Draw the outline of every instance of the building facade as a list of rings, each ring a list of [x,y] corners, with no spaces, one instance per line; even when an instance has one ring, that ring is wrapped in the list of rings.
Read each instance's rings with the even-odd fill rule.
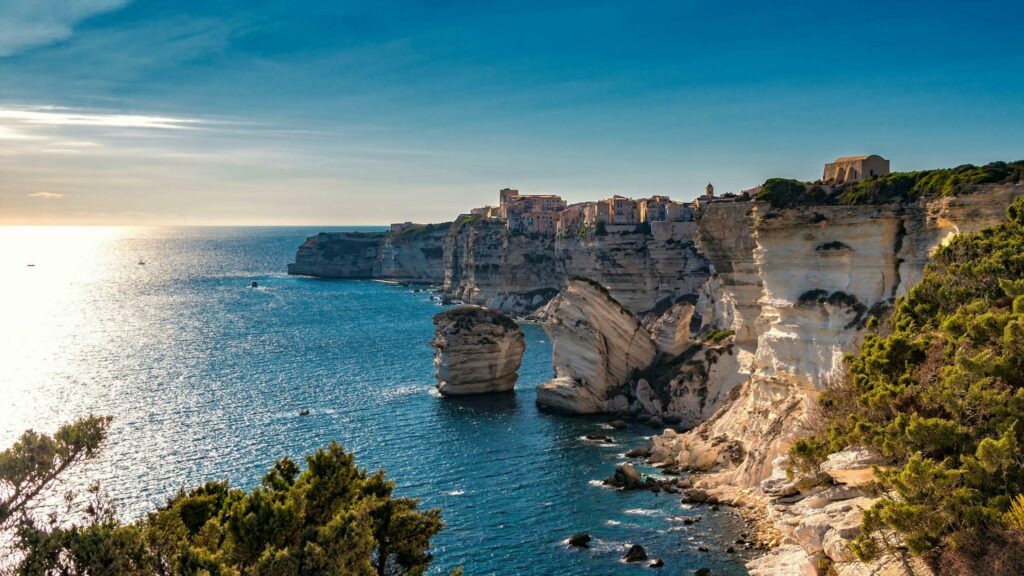
[[[863,156],[851,156],[839,158],[833,162],[825,165],[822,181],[826,184],[842,184],[850,182],[854,182],[873,177],[887,175],[890,171],[890,161],[877,155],[865,155]]]

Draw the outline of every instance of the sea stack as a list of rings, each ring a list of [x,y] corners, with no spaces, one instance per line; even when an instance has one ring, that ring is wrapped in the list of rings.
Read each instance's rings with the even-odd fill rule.
[[[477,306],[462,306],[439,313],[434,317],[435,335],[431,343],[435,350],[434,364],[438,391],[447,396],[479,394],[512,391],[517,380],[519,368],[525,348],[525,338],[519,326],[508,316],[500,312]]]

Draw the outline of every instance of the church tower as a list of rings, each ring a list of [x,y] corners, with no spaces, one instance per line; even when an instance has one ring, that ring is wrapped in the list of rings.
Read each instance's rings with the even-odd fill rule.
[[[713,185],[709,182],[706,187],[705,190],[705,197],[711,199],[709,198],[714,198],[714,189]]]

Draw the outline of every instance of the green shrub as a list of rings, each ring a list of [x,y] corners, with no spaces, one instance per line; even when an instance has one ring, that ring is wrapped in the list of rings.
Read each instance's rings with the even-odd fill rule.
[[[711,332],[705,337],[705,341],[709,343],[716,344],[735,334],[735,330],[717,330]]]
[[[0,453],[0,542],[4,543],[2,568],[13,574],[50,574],[128,576],[139,574],[275,575],[286,576],[310,575],[409,576],[423,574],[431,562],[430,539],[444,527],[438,510],[418,510],[417,500],[393,496],[394,483],[381,472],[370,473],[356,466],[354,457],[334,442],[306,457],[306,470],[288,458],[277,461],[258,486],[249,491],[230,487],[227,482],[211,482],[187,492],[183,491],[146,517],[130,523],[121,522],[97,488],[90,488],[91,501],[84,507],[84,517],[73,523],[55,514],[43,519],[33,513],[69,468],[97,456],[111,419],[90,417],[60,428],[53,437],[28,431],[12,447]],[[69,510],[78,509],[73,493],[68,496]]]
[[[838,204],[846,205],[884,204],[898,202],[911,202],[921,198],[934,198],[956,195],[968,192],[975,185],[1015,183],[1024,181],[1024,160],[1009,163],[1000,161],[990,163],[980,167],[968,164],[954,168],[907,172],[897,172],[837,186],[828,192],[821,186],[790,179],[772,178],[765,181],[755,198],[770,203],[773,208]]]
[[[1024,491],[1024,346],[1024,226],[1024,198],[1008,209],[1009,221],[973,234],[958,236],[937,251],[920,284],[899,300],[885,324],[887,335],[869,334],[850,364],[849,380],[854,402],[838,402],[836,391],[826,391],[820,398],[826,421],[822,433],[797,441],[790,453],[795,471],[812,470],[830,453],[851,446],[868,446],[887,458],[892,466],[879,472],[880,487],[894,497],[880,499],[864,516],[863,531],[853,548],[865,560],[887,549],[883,535],[890,529],[901,535],[911,552],[932,557],[944,550],[984,541],[994,532],[1020,529],[1010,503]]]

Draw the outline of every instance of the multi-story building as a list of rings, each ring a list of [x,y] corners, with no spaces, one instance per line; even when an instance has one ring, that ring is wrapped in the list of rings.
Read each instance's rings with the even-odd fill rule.
[[[565,209],[566,203],[562,198],[556,195],[520,195],[517,189],[501,189],[500,196],[499,216],[505,219],[507,228],[511,231],[544,234],[555,234],[559,215],[561,211]]]
[[[618,225],[636,224],[640,222],[640,208],[638,202],[630,198],[617,195],[605,201],[609,206],[609,218],[608,223]]]

